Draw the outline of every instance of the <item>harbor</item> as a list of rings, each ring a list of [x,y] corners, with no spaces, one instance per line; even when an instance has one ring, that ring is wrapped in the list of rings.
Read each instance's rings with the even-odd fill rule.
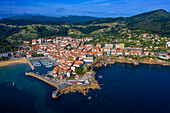
[[[30,76],[38,79],[56,88],[57,90],[52,93],[52,98],[56,98],[55,99],[59,97],[60,95],[59,96],[60,92],[59,94],[60,90],[61,90],[69,86],[71,86],[65,82],[58,82],[47,78],[32,72],[28,72],[30,73],[25,73],[26,76]]]

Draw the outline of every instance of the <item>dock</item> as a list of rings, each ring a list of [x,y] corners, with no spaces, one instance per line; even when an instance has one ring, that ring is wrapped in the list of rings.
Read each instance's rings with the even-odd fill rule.
[[[30,61],[30,59],[28,58],[26,59],[28,64],[31,69],[31,70],[35,70],[35,68]]]
[[[38,79],[58,89],[56,90],[52,93],[52,98],[56,98],[55,99],[59,97],[60,95],[60,90],[61,90],[70,86],[70,85],[65,82],[60,82],[52,80],[37,74],[32,72],[25,73],[26,76],[30,76]]]

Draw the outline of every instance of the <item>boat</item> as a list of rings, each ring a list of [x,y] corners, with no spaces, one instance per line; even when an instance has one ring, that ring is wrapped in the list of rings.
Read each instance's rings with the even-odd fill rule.
[[[12,85],[14,88],[15,85],[13,81]]]
[[[99,74],[99,78],[102,78],[104,76],[100,75]]]
[[[90,95],[88,98],[90,101],[92,99]]]
[[[52,65],[48,65],[46,66],[47,68],[52,67]]]

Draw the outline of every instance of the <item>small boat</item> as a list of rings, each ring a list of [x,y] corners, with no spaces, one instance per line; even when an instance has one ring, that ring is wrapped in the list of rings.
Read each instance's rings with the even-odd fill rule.
[[[90,101],[92,99],[90,95],[88,98]]]
[[[14,88],[15,85],[13,81],[12,85]]]
[[[99,74],[99,78],[102,78],[104,76],[100,75]]]
[[[50,68],[48,67],[52,67],[52,65],[48,65],[44,67]]]

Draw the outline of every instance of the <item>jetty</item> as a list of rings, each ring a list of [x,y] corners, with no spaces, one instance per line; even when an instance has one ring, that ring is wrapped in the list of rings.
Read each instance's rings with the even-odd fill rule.
[[[27,57],[27,62],[28,64],[31,69],[31,70],[35,70],[35,68],[30,61],[29,57],[28,59]]]
[[[26,76],[30,76],[38,79],[58,89],[56,90],[52,93],[52,98],[56,98],[55,99],[59,97],[61,94],[60,95],[60,90],[61,90],[70,86],[69,84],[65,82],[61,82],[50,79],[37,74],[32,72],[25,73]]]

